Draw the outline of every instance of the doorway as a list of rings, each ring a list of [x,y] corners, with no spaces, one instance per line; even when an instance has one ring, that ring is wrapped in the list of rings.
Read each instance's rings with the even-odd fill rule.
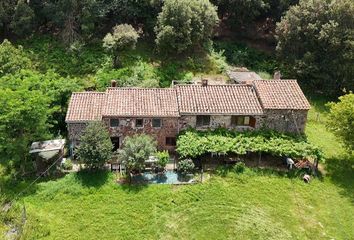
[[[113,145],[113,147],[112,151],[114,151],[118,150],[120,146],[119,141],[119,137],[113,137],[112,136],[111,141]]]

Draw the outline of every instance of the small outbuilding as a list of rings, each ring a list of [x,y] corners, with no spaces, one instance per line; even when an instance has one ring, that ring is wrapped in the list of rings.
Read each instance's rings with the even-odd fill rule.
[[[64,155],[64,151],[66,140],[64,139],[57,139],[53,140],[50,140],[37,142],[33,142],[31,145],[29,153],[33,155],[35,159],[35,164],[37,171],[41,173],[45,171],[52,164],[56,161],[58,165],[59,165]]]
[[[251,83],[255,80],[262,80],[262,78],[256,73],[247,69],[248,68],[234,68],[234,69],[227,71],[227,74],[230,79],[232,83],[241,84],[253,84]]]

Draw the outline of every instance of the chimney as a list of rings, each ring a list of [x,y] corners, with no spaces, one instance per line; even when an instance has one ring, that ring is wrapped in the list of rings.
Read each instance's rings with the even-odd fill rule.
[[[202,86],[208,86],[208,80],[206,79],[202,79]]]
[[[280,80],[281,79],[281,75],[280,71],[275,71],[274,74],[274,78],[273,76],[274,80]]]
[[[117,84],[116,80],[111,80],[111,87],[116,87],[117,85]]]

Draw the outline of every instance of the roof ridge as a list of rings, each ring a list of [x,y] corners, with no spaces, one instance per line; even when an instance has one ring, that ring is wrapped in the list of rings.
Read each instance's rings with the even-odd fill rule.
[[[152,88],[140,87],[108,87],[107,90],[173,90],[173,88],[169,87],[168,88],[156,87]]]
[[[292,81],[296,81],[297,83],[297,79],[260,79],[258,80],[254,80],[252,81],[259,82],[281,82]]]
[[[105,92],[101,92],[91,91],[84,91],[82,92],[72,92],[72,94],[105,94]]]
[[[223,87],[227,86],[236,87],[245,86],[247,87],[252,86],[252,85],[244,83],[240,83],[242,84],[221,84],[211,85],[203,86],[199,84],[182,84],[174,85],[173,88],[178,87],[190,87],[188,86],[195,87],[201,87],[205,88],[212,87],[220,87],[224,86]]]

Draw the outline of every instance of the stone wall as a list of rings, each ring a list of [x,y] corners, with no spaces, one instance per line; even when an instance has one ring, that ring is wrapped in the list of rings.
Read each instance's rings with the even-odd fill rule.
[[[175,150],[175,146],[170,146],[166,145],[166,137],[176,137],[180,130],[184,130],[190,128],[195,128],[199,130],[215,129],[219,127],[223,127],[240,131],[252,129],[258,129],[262,127],[273,129],[280,132],[303,133],[306,125],[307,116],[308,110],[265,110],[263,116],[253,116],[256,120],[255,128],[247,126],[231,126],[231,115],[210,115],[210,126],[196,127],[196,115],[185,115],[178,118],[161,118],[162,124],[161,128],[156,128],[152,127],[152,118],[143,118],[143,127],[135,127],[135,120],[138,118],[119,118],[119,127],[110,127],[110,118],[104,118],[103,121],[110,133],[110,137],[119,137],[119,142],[121,146],[125,137],[144,133],[150,135],[156,139],[160,150]],[[79,138],[81,135],[87,124],[85,123],[68,123],[68,133],[70,142],[72,143],[75,148],[79,142]]]
[[[178,133],[178,118],[160,118],[162,124],[160,128],[156,128],[152,127],[152,118],[143,118],[143,127],[136,127],[135,125],[136,119],[142,119],[140,118],[114,118],[119,120],[119,127],[110,127],[110,118],[104,118],[103,120],[105,124],[109,130],[111,137],[119,137],[120,147],[123,142],[125,137],[144,133],[149,135],[155,138],[158,144],[158,149],[163,150],[174,150],[175,146],[166,145],[166,137],[175,137]]]
[[[87,123],[69,123],[67,124],[68,132],[68,136],[70,141],[73,145],[75,147],[79,143],[79,139],[82,133],[85,129],[87,125]]]
[[[245,130],[252,129],[256,129],[260,128],[263,124],[263,117],[261,116],[251,116],[256,119],[255,128],[247,126],[234,126],[231,124],[231,120],[232,116],[230,115],[211,115],[210,118],[210,125],[208,126],[197,127],[196,124],[197,115],[184,115],[179,118],[179,126],[180,130],[184,130],[190,128],[195,128],[198,130],[217,129],[215,128],[221,127],[231,129],[235,129],[240,131]]]
[[[305,129],[307,119],[307,115],[308,111],[306,110],[276,110],[272,109],[274,110],[264,110],[264,116],[265,114],[264,123],[264,127],[275,130],[281,132],[282,132],[299,133],[297,132],[303,133]]]

